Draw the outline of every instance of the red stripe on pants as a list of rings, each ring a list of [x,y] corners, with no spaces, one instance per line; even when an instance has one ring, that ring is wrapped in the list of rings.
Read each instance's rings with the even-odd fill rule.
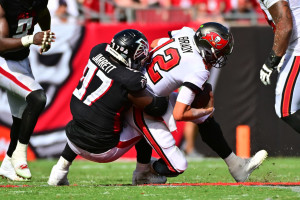
[[[28,87],[18,80],[17,79],[16,77],[15,77],[11,74],[7,72],[2,68],[0,66],[0,73],[15,83],[22,88],[30,92],[32,91],[32,90],[28,88]]]
[[[127,141],[119,141],[119,142],[116,147],[121,148],[125,148],[129,146],[133,143],[134,143],[142,138],[142,136],[138,136],[138,137],[133,138]]]
[[[289,115],[290,113],[290,108],[292,95],[293,89],[299,70],[300,61],[300,57],[296,57],[294,63],[292,67],[292,69],[288,77],[288,78],[284,92],[283,96],[282,105],[282,117],[285,117]]]
[[[140,110],[136,109],[133,109],[134,115],[135,123],[142,132],[143,134],[147,139],[150,143],[154,149],[162,159],[163,159],[170,171],[175,172],[177,172],[167,158],[153,137],[150,131],[149,131],[147,126],[144,122],[143,118],[143,114]]]

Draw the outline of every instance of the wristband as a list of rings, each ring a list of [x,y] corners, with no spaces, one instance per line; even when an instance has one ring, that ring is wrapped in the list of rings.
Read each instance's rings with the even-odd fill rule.
[[[26,47],[31,46],[29,45],[33,44],[33,40],[34,36],[32,35],[28,35],[23,37],[22,36],[21,41],[23,46]]]
[[[282,57],[276,56],[274,51],[272,49],[264,64],[269,68],[273,68],[272,69],[276,68],[279,63],[280,63]]]

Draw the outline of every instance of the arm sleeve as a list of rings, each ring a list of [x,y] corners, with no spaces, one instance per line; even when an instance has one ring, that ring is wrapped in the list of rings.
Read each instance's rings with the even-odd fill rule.
[[[176,101],[180,102],[187,105],[191,105],[195,97],[195,92],[194,92],[189,88],[185,86],[182,86],[180,90]]]
[[[194,73],[189,76],[186,77],[184,82],[183,85],[189,88],[195,92],[197,94],[202,91],[203,91],[203,87],[204,83],[208,80],[210,72],[206,70],[202,70]]]
[[[193,92],[197,94],[201,92],[203,90],[201,88],[194,84],[190,82],[184,82],[183,85],[184,86],[188,88],[193,91]]]

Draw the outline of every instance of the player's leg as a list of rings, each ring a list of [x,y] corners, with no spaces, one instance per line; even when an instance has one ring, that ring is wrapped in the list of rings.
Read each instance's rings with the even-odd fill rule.
[[[285,59],[281,68],[281,71],[278,77],[276,89],[275,109],[278,116],[280,118],[292,127],[296,131],[300,134],[300,93],[298,92],[300,89],[300,80],[298,75],[300,68],[300,56],[285,55]]]
[[[165,183],[168,179],[164,176],[161,176],[151,171],[151,162],[150,164],[152,152],[152,148],[146,140],[147,139],[143,138],[135,145],[135,147],[137,154],[137,161],[136,168],[133,173],[132,182],[133,185],[148,184],[161,184]]]
[[[244,159],[240,157],[236,156],[236,155],[229,146],[226,141],[223,135],[220,125],[216,122],[213,117],[208,119],[201,124],[198,124],[199,132],[201,136],[203,141],[223,159],[227,165],[230,173],[237,182],[242,182],[246,181],[252,172],[258,167],[259,167],[267,156],[267,153],[264,149],[255,154],[252,158],[248,159]]]
[[[13,116],[13,123],[11,127],[10,134],[10,143],[7,152],[3,161],[0,168],[0,175],[11,180],[16,181],[24,181],[24,179],[18,176],[17,175],[11,163],[11,157],[16,147],[18,140],[19,130],[21,121],[22,120],[18,118]]]
[[[297,110],[296,112],[287,116],[282,118],[283,122],[284,121],[297,132],[300,133],[300,110]]]
[[[123,130],[120,135],[120,140],[117,146],[105,152],[101,153],[92,153],[80,148],[73,143],[68,139],[68,143],[65,148],[59,160],[55,166],[52,169],[48,182],[49,185],[64,185],[68,184],[67,176],[68,174],[69,168],[76,156],[79,155],[84,158],[88,160],[101,163],[105,163],[115,161],[123,155],[130,149],[142,138],[141,134],[134,130],[129,126],[123,128]],[[70,130],[74,131],[76,128],[71,129],[67,128],[66,131]],[[70,123],[66,126],[72,126],[72,123]],[[71,133],[66,134],[70,135]]]
[[[69,182],[67,177],[69,172],[69,168],[76,157],[77,155],[70,147],[67,143],[56,165],[53,166],[48,180],[48,184],[51,185],[69,185]]]
[[[159,160],[152,163],[152,168],[159,174],[163,176],[170,177],[177,176],[185,171],[187,167],[187,162],[184,156],[180,150],[175,144],[175,140],[169,130],[165,124],[162,120],[155,119],[138,110],[134,109],[133,114],[134,123],[133,126],[137,128],[140,132],[142,132],[144,136],[152,147],[158,154],[161,158]]]
[[[25,178],[30,178],[31,176],[29,169],[27,166],[27,149],[31,135],[32,135],[34,128],[37,122],[39,116],[43,110],[45,106],[46,102],[46,96],[43,90],[38,90],[30,92],[26,98],[27,105],[22,115],[22,117],[20,127],[20,131],[17,145],[15,151],[13,152],[12,159],[12,163],[16,170],[17,174]],[[27,168],[28,170],[25,169]]]
[[[31,178],[31,174],[27,164],[27,147],[31,135],[35,126],[37,119],[44,107],[46,102],[46,97],[43,91],[41,86],[35,81],[31,71],[28,59],[25,59],[21,61],[15,61],[5,60],[1,58],[0,61],[0,83],[3,88],[6,89],[8,96],[8,100],[12,114],[14,117],[21,119],[20,123],[18,125],[19,132],[18,135],[18,141],[14,151],[13,149],[15,144],[11,146],[12,153],[11,162],[14,167],[17,174],[22,177],[27,178]]]

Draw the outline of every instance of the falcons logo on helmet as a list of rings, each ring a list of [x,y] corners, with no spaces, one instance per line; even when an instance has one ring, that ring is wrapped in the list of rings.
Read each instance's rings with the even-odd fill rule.
[[[134,55],[134,60],[142,55],[145,55],[146,58],[148,55],[149,49],[148,42],[144,41],[142,38],[137,41],[135,42],[138,43],[139,43],[139,45]]]
[[[228,43],[229,41],[224,39],[218,34],[214,32],[208,32],[210,33],[206,33],[206,35],[201,38],[204,39],[208,41],[213,47],[219,50],[223,49]]]

